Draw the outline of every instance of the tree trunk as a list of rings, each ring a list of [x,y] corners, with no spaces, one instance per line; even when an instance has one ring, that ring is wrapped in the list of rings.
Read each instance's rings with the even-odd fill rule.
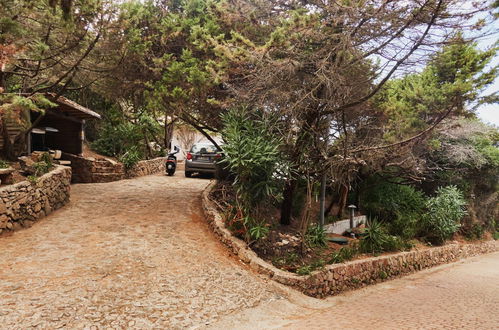
[[[166,118],[164,129],[164,145],[165,149],[169,150],[172,148],[171,143],[173,136],[173,132],[175,120],[174,120],[169,123],[168,123]]]
[[[148,158],[151,159],[153,158],[153,152],[152,152],[149,140],[147,136],[147,131],[145,130],[143,130],[144,140],[147,152],[148,152]]]
[[[348,185],[344,184],[342,184],[340,189],[340,193],[338,205],[339,206],[337,214],[338,218],[342,219],[341,218],[343,213],[346,206],[347,200],[348,195],[349,191]]]
[[[291,221],[293,202],[294,193],[296,184],[296,180],[290,180],[286,185],[284,189],[283,196],[283,200],[281,204],[281,209],[280,224],[285,225],[290,225]]]
[[[12,142],[11,142],[6,122],[4,118],[0,118],[1,126],[1,130],[3,141],[3,155],[9,160],[15,160]]]
[[[324,212],[324,216],[327,217],[327,216],[331,211],[334,205],[335,201],[334,197],[333,199],[332,197],[331,200],[329,204],[325,210]]]

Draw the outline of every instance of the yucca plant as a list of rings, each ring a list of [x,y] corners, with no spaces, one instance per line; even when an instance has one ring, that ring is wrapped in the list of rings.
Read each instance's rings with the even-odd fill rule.
[[[370,221],[369,226],[365,229],[364,234],[360,241],[360,251],[367,253],[379,253],[383,251],[385,245],[389,242],[389,237],[382,224],[382,223],[375,219]]]

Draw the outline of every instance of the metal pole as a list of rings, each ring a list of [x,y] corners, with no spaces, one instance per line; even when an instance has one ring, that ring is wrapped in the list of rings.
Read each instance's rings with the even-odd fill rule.
[[[348,208],[350,211],[350,227],[351,235],[354,239],[355,237],[355,235],[353,231],[354,225],[354,218],[356,206],[354,205],[349,205]]]
[[[322,177],[321,183],[320,200],[320,207],[319,224],[322,229],[324,227],[324,223],[325,203],[326,183],[326,173],[324,173]]]

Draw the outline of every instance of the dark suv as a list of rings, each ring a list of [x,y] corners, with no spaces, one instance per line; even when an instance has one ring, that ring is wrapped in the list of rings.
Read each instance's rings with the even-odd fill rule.
[[[222,156],[221,152],[212,144],[206,143],[197,143],[192,146],[191,150],[187,153],[185,165],[185,177],[191,177],[192,173],[196,172],[201,174],[206,173],[214,174],[216,171],[216,163]]]

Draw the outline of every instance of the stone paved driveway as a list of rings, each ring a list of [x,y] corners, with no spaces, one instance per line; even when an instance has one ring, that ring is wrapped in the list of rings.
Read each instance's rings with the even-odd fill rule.
[[[252,273],[228,255],[224,247],[217,242],[202,219],[200,205],[200,193],[210,181],[206,179],[186,179],[180,171],[173,177],[158,175],[104,184],[72,185],[71,203],[40,221],[30,228],[0,238],[0,329],[52,328],[181,328],[202,327],[224,315],[279,298],[279,291],[265,279]]]
[[[319,301],[307,301],[291,297],[280,301],[266,302],[257,307],[225,317],[216,323],[209,326],[213,329],[273,329],[278,328],[302,330],[325,329],[388,329],[392,330],[409,329],[417,330],[424,329],[446,329],[495,330],[499,329],[499,253],[495,253],[471,258],[460,262],[441,266],[380,284],[349,292]]]
[[[27,229],[0,238],[0,329],[56,329],[156,328],[269,329],[274,328],[309,329],[499,329],[499,253],[472,258],[462,262],[439,267],[370,287],[321,300],[310,298],[253,273],[227,254],[225,247],[216,241],[203,220],[200,205],[200,193],[210,181],[205,179],[186,179],[180,171],[175,177],[151,176],[111,183],[78,185],[73,186],[71,203]]]

